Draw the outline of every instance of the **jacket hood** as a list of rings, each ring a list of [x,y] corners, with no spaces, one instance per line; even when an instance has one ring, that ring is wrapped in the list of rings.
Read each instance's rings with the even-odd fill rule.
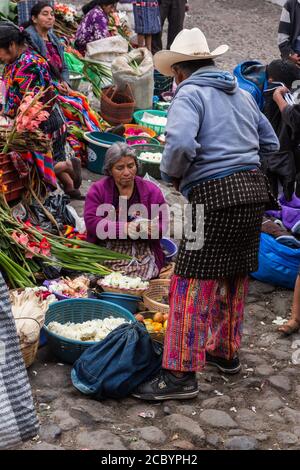
[[[194,73],[188,78],[181,83],[177,88],[176,93],[180,89],[186,85],[203,86],[209,86],[223,91],[228,94],[234,94],[238,88],[238,84],[236,78],[232,74],[228,72],[222,71],[214,67],[204,67]]]

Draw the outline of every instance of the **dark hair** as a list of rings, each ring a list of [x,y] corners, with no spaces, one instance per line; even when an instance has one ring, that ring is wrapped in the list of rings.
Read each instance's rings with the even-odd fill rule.
[[[185,71],[186,71],[192,74],[198,70],[203,67],[210,66],[214,66],[215,64],[214,60],[212,59],[205,59],[203,60],[195,60],[185,61],[177,63],[176,63],[171,67],[178,67]]]
[[[97,6],[108,5],[112,5],[117,3],[117,0],[93,0],[91,1],[82,7],[82,10],[84,14],[85,15],[95,7]]]
[[[30,15],[31,15],[30,21],[27,25],[27,26],[31,25],[34,26],[34,24],[32,20],[32,16],[33,17],[37,18],[38,16],[44,8],[49,7],[54,11],[54,7],[53,6],[49,1],[45,0],[41,0],[36,4],[32,7]],[[62,77],[57,67],[55,67],[52,63],[48,61],[48,65],[50,70],[50,73],[53,78],[58,80],[60,81]],[[35,51],[38,52],[40,55],[40,51]]]
[[[32,7],[31,11],[30,16],[37,17],[41,12],[44,8],[49,7],[54,11],[54,7],[53,6],[49,1],[43,0],[41,1],[40,1]]]
[[[18,45],[24,45],[26,41],[30,45],[30,38],[27,32],[17,26],[13,23],[9,21],[0,21],[0,48],[8,50],[11,44],[14,43]]]
[[[267,78],[272,80],[276,82],[281,82],[285,84],[289,88],[291,88],[293,83],[294,82],[300,79],[300,70],[295,64],[288,60],[277,59],[273,61],[268,65],[266,70],[267,72]]]

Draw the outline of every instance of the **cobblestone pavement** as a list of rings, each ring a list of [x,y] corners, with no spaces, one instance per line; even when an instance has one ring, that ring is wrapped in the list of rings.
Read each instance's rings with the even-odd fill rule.
[[[281,337],[272,321],[278,316],[285,317],[289,314],[293,292],[257,282],[252,280],[245,315],[244,337],[240,356],[244,369],[236,376],[225,376],[208,367],[198,375],[200,392],[197,398],[183,402],[170,401],[153,404],[130,398],[119,401],[110,400],[98,402],[84,398],[72,386],[70,378],[70,366],[59,364],[46,347],[39,350],[37,361],[28,371],[41,424],[39,437],[23,445],[21,449],[120,449],[167,449],[299,449],[300,427],[300,400],[299,365],[294,365],[291,360],[294,342],[300,339],[299,333],[291,338]],[[232,48],[224,63],[229,68],[239,61],[248,58],[257,58],[266,62],[277,55],[276,32],[280,8],[276,5],[258,0],[190,0],[192,9],[186,23],[190,26],[199,25],[207,35],[210,42],[217,44],[227,42]],[[85,171],[84,189],[88,188],[92,175]],[[152,411],[153,418],[142,418],[140,413]],[[77,210],[82,211],[82,203],[77,203]]]

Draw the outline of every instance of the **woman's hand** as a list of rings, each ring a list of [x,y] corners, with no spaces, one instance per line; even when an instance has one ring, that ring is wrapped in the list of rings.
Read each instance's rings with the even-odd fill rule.
[[[59,92],[66,95],[70,94],[71,90],[71,89],[68,84],[67,82],[61,82],[58,86],[58,88]]]
[[[289,92],[289,89],[287,87],[283,86],[277,88],[276,89],[273,94],[273,100],[275,101],[279,108],[281,112],[285,109],[288,105],[284,98],[284,95]]]

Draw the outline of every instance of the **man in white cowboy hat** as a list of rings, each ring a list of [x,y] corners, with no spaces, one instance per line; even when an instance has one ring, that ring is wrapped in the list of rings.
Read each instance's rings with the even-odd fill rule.
[[[161,171],[173,180],[194,208],[200,204],[204,206],[204,243],[192,248],[185,234],[179,248],[174,274],[171,280],[169,299],[170,310],[165,338],[162,368],[159,374],[149,382],[140,385],[132,394],[137,398],[153,400],[194,398],[198,392],[196,372],[201,371],[206,363],[218,368],[222,373],[235,374],[241,369],[238,353],[241,341],[244,308],[248,285],[248,274],[257,270],[260,230],[266,203],[277,204],[272,198],[264,176],[260,169],[260,154],[274,153],[279,147],[278,140],[269,121],[261,112],[250,94],[238,88],[236,80],[230,73],[218,70],[213,59],[227,52],[228,46],[224,44],[211,52],[204,35],[197,27],[178,34],[169,51],[160,51],[154,57],[155,68],[165,75],[174,76],[178,85],[173,101],[169,109],[166,131],[166,143],[161,164]],[[194,211],[190,224],[193,228],[198,221]],[[208,339],[209,328],[212,334]]]

